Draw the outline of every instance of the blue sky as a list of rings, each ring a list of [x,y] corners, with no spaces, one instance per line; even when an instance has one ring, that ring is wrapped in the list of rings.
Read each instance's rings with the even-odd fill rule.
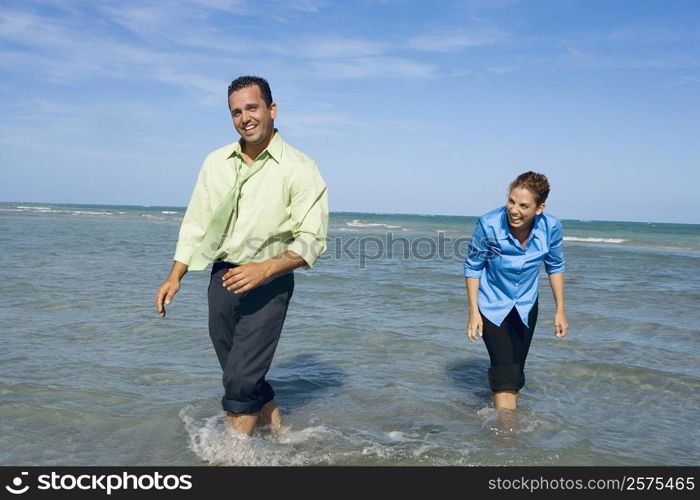
[[[495,0],[415,1],[230,0],[140,1],[23,0],[0,3],[0,200],[186,206],[204,155],[237,138],[226,107],[226,86],[240,74],[258,74],[269,79],[279,110],[276,124],[287,141],[315,158],[329,186],[332,211],[478,215],[504,202],[507,184],[520,172],[534,170],[547,174],[553,187],[547,210],[563,218],[700,223],[697,204],[700,174],[700,1]]]

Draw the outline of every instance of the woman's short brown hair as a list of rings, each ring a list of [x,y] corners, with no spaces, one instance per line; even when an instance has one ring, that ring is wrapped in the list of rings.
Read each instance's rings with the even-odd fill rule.
[[[534,196],[537,205],[544,203],[547,198],[550,191],[550,185],[546,176],[541,174],[529,171],[519,175],[510,185],[508,191],[509,195],[514,188],[524,188],[531,192]]]

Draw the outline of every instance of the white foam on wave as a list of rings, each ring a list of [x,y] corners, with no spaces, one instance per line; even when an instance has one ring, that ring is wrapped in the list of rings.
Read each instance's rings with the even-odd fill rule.
[[[113,213],[111,212],[97,211],[83,211],[77,210],[72,212],[72,214],[77,215],[113,215]]]
[[[176,214],[179,212],[175,211],[162,211],[159,213],[164,214]]]
[[[402,227],[398,225],[391,225],[380,223],[365,223],[361,222],[357,219],[346,223],[347,226],[355,227],[372,228],[378,228],[397,229],[401,229]]]
[[[25,211],[23,210],[28,210],[40,212],[47,212],[45,213],[53,212],[57,212],[57,211],[50,207],[38,206],[17,206],[16,208]]]
[[[20,211],[29,211],[37,213],[55,213],[62,214],[83,215],[113,215],[113,212],[105,211],[83,210],[56,209],[51,207],[41,206],[16,206],[16,209],[7,209],[5,210]]]
[[[198,423],[191,413],[193,408],[189,407],[181,410],[180,415],[189,436],[189,447],[199,458],[211,465],[228,466],[294,466],[328,464],[332,463],[331,457],[327,455],[307,452],[299,449],[299,445],[309,441],[323,439],[330,433],[324,426],[318,426],[297,430],[288,430],[278,437],[261,435],[245,436],[233,430],[222,416],[210,417]]]
[[[595,243],[604,243],[619,244],[630,240],[619,238],[611,238],[589,237],[578,237],[564,236],[564,241],[582,242]]]
[[[196,408],[189,406],[179,412],[189,438],[189,447],[203,462],[217,466],[296,466],[375,463],[400,464],[408,460],[429,465],[451,465],[462,464],[467,457],[448,460],[440,456],[442,447],[411,431],[388,431],[381,437],[350,429],[347,434],[323,425],[316,425],[300,429],[289,428],[278,437],[269,433],[257,431],[250,437],[239,434],[230,427],[223,416],[198,417]]]
[[[392,441],[397,442],[407,442],[416,441],[416,438],[408,435],[401,431],[391,431],[386,434],[388,438]]]

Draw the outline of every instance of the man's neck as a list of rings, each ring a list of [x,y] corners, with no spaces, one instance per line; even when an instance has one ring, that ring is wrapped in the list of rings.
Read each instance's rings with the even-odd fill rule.
[[[271,134],[265,140],[255,144],[250,144],[242,140],[241,151],[244,157],[245,158],[250,160],[250,163],[254,162],[259,155],[267,148],[271,141],[275,133],[274,129]]]

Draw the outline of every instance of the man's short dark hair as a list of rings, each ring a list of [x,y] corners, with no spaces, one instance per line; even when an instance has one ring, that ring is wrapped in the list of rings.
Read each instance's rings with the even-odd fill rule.
[[[271,91],[269,84],[264,78],[256,76],[241,76],[232,81],[228,88],[228,97],[230,97],[232,93],[238,90],[255,85],[259,87],[262,96],[268,107],[273,103]]]

